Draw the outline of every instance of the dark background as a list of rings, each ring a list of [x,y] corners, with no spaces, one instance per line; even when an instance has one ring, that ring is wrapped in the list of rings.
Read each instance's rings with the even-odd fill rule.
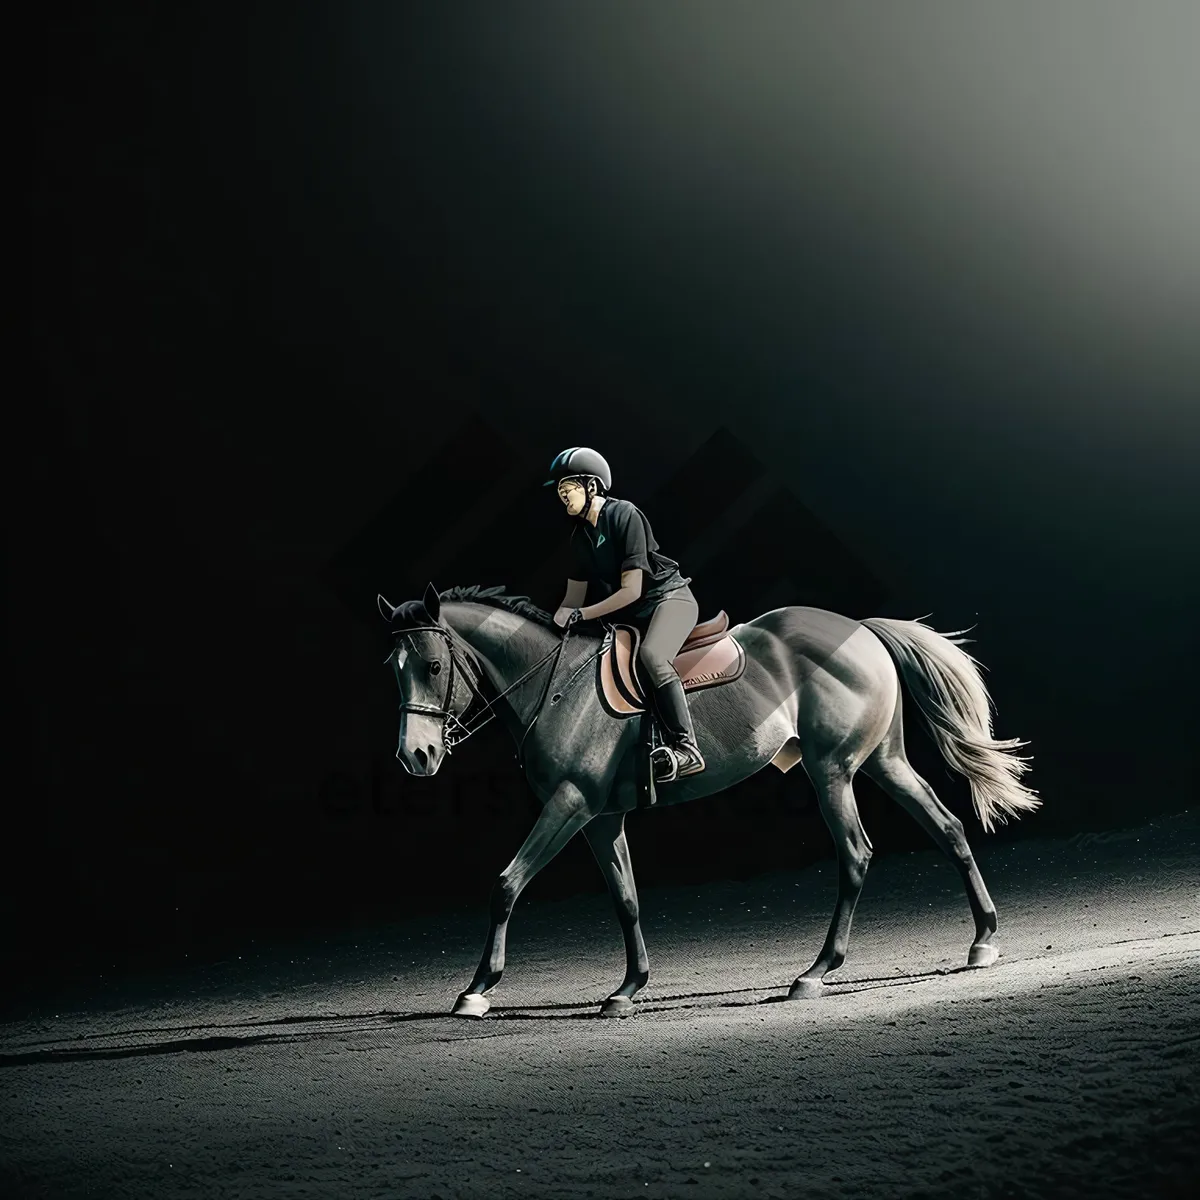
[[[460,7],[342,5],[245,13],[140,6],[59,18],[28,45],[36,84],[29,237],[37,386],[9,424],[10,738],[29,781],[6,790],[4,924],[34,978],[228,950],[262,933],[484,902],[533,815],[504,737],[489,728],[432,780],[409,780],[393,757],[399,718],[373,601],[464,583],[502,583],[550,608],[559,600],[565,519],[538,483],[563,446],[593,444],[613,463],[616,492],[646,508],[666,552],[680,559],[707,616],[723,606],[737,622],[781,603],[813,603],[855,615],[925,616],[941,631],[973,626],[1003,735],[1029,738],[1044,810],[996,837],[1073,833],[1138,822],[1194,803],[1200,313],[1200,90],[1191,60],[1199,23],[1193,6],[756,8]],[[800,771],[766,774],[723,796],[628,822],[639,883],[725,878],[799,866],[832,850]],[[863,779],[856,787],[879,853],[925,845],[922,835]],[[571,845],[529,889],[530,898],[602,886],[584,845]],[[912,758],[982,843],[966,792],[912,727]]]

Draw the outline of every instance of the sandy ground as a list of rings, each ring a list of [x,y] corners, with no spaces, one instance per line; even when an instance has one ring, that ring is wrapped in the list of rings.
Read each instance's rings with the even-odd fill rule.
[[[1200,812],[1117,834],[975,847],[1000,914],[1002,959],[986,971],[962,970],[972,927],[953,867],[934,852],[876,859],[857,914],[849,961],[817,1002],[778,1002],[820,946],[833,900],[832,865],[740,883],[646,890],[641,898],[653,979],[634,1017],[603,1020],[594,1007],[622,978],[619,928],[603,896],[519,905],[510,931],[508,968],[491,1015],[477,1023],[446,1015],[479,956],[485,912],[348,933],[344,938],[258,949],[227,963],[90,989],[0,1029],[0,1186],[6,1196],[195,1197],[821,1197],[1164,1196],[1185,1194],[1184,1180],[1200,1172]]]

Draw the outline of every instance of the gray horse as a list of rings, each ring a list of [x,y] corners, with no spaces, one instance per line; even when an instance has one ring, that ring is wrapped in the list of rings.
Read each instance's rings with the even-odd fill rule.
[[[789,1000],[822,995],[825,975],[845,960],[852,918],[873,849],[860,821],[851,783],[860,768],[912,815],[954,863],[962,877],[976,926],[967,965],[981,968],[996,961],[997,914],[959,822],[909,764],[904,749],[901,678],[925,718],[946,761],[968,779],[976,812],[985,831],[1042,803],[1019,782],[1030,761],[1012,752],[1024,742],[992,738],[990,698],[974,661],[958,647],[960,634],[941,635],[920,622],[874,618],[858,621],[815,608],[784,606],[728,630],[745,651],[745,670],[736,681],[689,694],[697,736],[708,766],[700,775],[658,786],[659,802],[674,804],[722,791],[772,763],[783,771],[800,761],[812,782],[838,854],[838,896],[825,943],[813,964],[791,984]],[[564,632],[527,599],[494,588],[460,587],[439,594],[430,584],[422,600],[393,606],[380,595],[377,602],[395,640],[390,662],[400,685],[402,715],[397,756],[411,775],[433,776],[453,746],[495,715],[507,726],[541,810],[531,832],[496,882],[490,902],[490,928],[478,969],[451,1011],[460,1016],[482,1017],[504,969],[507,926],[517,898],[533,877],[582,829],[605,877],[625,939],[626,979],[600,1006],[605,1015],[628,1014],[650,974],[625,828],[625,814],[637,806],[641,721],[614,717],[602,704],[595,667],[605,630],[590,632],[590,622]]]

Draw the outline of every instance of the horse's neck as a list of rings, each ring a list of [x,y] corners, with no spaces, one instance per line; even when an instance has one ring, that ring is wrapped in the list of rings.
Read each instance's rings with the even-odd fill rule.
[[[442,619],[454,633],[466,643],[496,693],[504,692],[554,650],[559,640],[554,633],[526,617],[491,606],[466,602],[442,602]],[[546,676],[544,671],[537,671],[507,694],[497,710],[502,719],[518,734],[532,719]]]

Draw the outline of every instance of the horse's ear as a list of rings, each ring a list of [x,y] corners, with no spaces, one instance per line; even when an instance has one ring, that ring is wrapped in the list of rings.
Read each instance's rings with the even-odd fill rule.
[[[440,598],[436,589],[432,583],[429,583],[424,594],[422,603],[430,617],[434,622],[438,622],[440,609]]]
[[[377,605],[381,614],[385,620],[391,620],[395,608],[381,594],[377,594]]]

